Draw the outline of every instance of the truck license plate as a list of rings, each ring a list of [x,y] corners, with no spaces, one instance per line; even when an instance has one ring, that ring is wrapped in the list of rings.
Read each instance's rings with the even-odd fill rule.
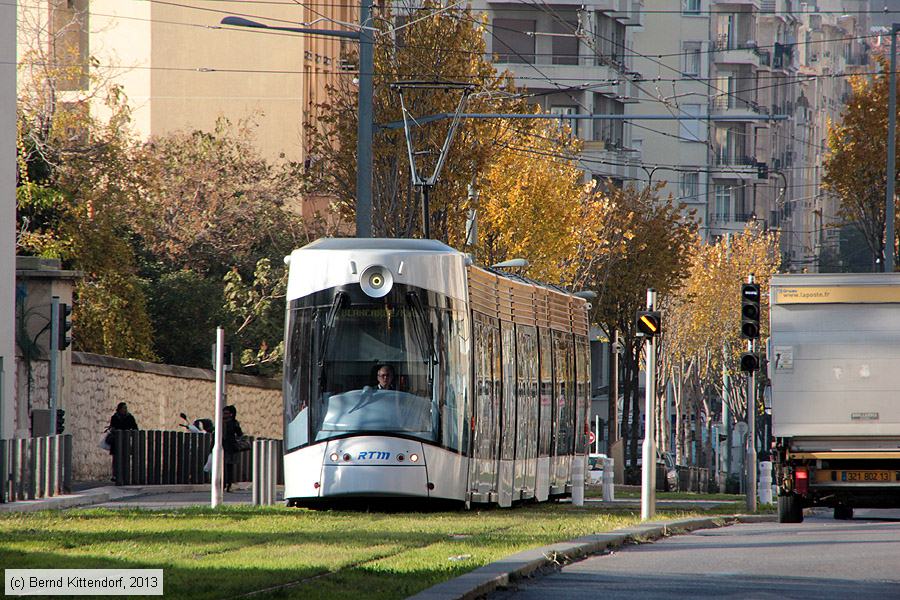
[[[895,479],[892,476],[893,472],[889,471],[842,471],[841,481],[852,482],[891,482]]]

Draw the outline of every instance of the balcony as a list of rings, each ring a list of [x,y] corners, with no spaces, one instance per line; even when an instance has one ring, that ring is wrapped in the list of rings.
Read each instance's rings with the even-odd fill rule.
[[[719,179],[736,179],[745,180],[757,178],[757,164],[755,158],[741,155],[720,149],[713,155],[713,161],[716,168],[716,172],[711,173],[711,177]]]
[[[709,216],[710,223],[716,224],[745,223],[756,217],[753,213],[737,212],[738,213],[726,212],[721,213],[713,212]]]
[[[740,92],[728,95],[718,97],[713,99],[710,109],[710,115],[713,120],[738,120],[742,117],[752,117],[766,113],[755,101],[743,98]]]
[[[734,64],[749,65],[759,67],[763,62],[763,54],[767,63],[769,59],[768,53],[764,53],[757,48],[755,42],[748,40],[741,42],[736,41],[720,35],[713,44],[714,53],[712,55],[714,62],[722,64]]]
[[[772,59],[772,68],[786,71],[794,68],[794,57],[793,44],[787,44],[775,43]]]

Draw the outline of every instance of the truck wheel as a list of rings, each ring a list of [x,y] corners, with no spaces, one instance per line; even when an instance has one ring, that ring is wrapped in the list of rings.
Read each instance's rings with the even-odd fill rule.
[[[787,495],[778,495],[778,519],[779,523],[801,523],[803,520],[803,513],[800,498],[794,494]]]
[[[853,518],[853,509],[854,508],[842,505],[839,505],[834,507],[834,520],[849,520]]]

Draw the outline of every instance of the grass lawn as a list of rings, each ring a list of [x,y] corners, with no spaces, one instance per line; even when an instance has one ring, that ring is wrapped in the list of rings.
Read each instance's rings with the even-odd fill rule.
[[[165,598],[228,598],[298,581],[295,586],[252,596],[256,598],[350,599],[373,598],[402,598],[520,550],[639,523],[639,510],[612,511],[591,506],[575,507],[568,504],[545,504],[498,510],[392,514],[253,507],[201,508],[158,511],[93,509],[0,515],[0,566],[16,568],[164,568]],[[711,512],[658,511],[658,519],[681,518]],[[742,503],[717,508],[719,514],[741,513]]]

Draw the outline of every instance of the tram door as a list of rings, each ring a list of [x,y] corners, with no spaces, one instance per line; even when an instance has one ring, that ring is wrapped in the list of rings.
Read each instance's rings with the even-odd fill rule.
[[[538,501],[548,500],[550,484],[550,457],[552,452],[553,392],[552,367],[552,348],[550,331],[546,329],[539,329],[539,419],[538,434],[538,451],[535,496]]]
[[[538,433],[537,362],[537,335],[534,327],[516,325],[516,425],[515,476],[514,487],[516,499],[529,499],[535,497],[535,486]]]
[[[514,493],[514,470],[516,443],[516,371],[515,367],[516,349],[515,329],[512,323],[505,321],[501,321],[500,333],[502,346],[501,357],[502,385],[500,424],[500,454],[498,484],[499,506],[510,506],[513,500],[518,498]]]
[[[570,469],[574,438],[573,434],[574,418],[573,362],[571,341],[566,334],[554,331],[552,335],[553,341],[554,382],[553,417],[554,432],[553,449],[554,455],[551,460],[551,494],[565,494],[565,488],[570,479]]]
[[[475,392],[473,454],[470,490],[474,502],[488,502],[496,499],[498,468],[498,431],[500,408],[499,336],[496,321],[475,313],[474,329],[473,333],[474,343]]]

